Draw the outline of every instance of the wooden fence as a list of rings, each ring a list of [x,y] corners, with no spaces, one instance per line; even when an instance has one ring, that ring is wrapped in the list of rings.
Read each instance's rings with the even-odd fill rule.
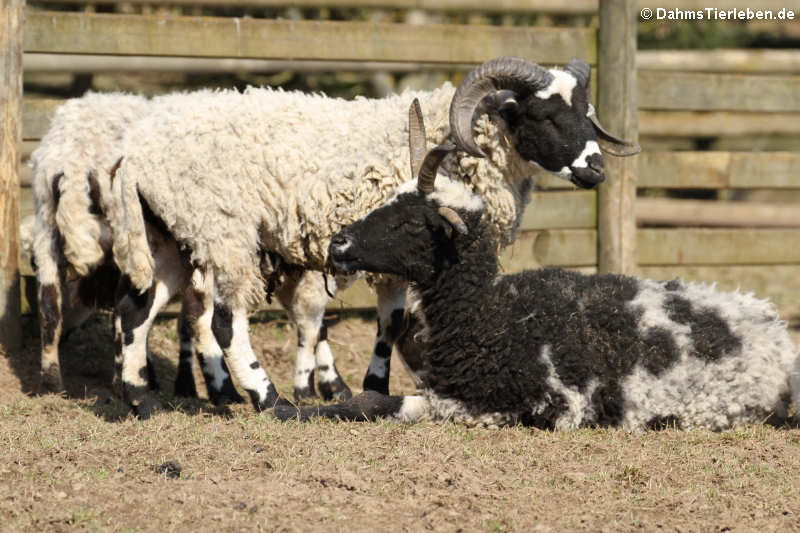
[[[0,345],[11,346],[18,330],[16,245],[17,209],[31,212],[30,188],[19,189],[18,152],[30,152],[46,129],[57,100],[21,100],[21,72],[5,65],[27,63],[38,58],[85,58],[154,61],[190,60],[196,62],[267,61],[289,68],[298,65],[426,66],[462,69],[499,55],[519,55],[544,64],[560,64],[572,57],[584,58],[596,69],[598,113],[611,131],[627,138],[664,139],[770,134],[799,135],[800,127],[800,78],[792,66],[766,71],[750,68],[734,74],[700,66],[702,59],[695,59],[682,70],[663,65],[637,71],[636,31],[640,8],[649,3],[633,0],[589,0],[500,0],[490,4],[475,0],[169,0],[170,5],[338,7],[456,11],[490,11],[514,15],[534,12],[596,16],[599,27],[536,27],[331,21],[47,11],[21,6],[21,0],[1,0],[0,22],[4,92],[9,96],[2,101],[4,147],[0,164],[0,279]],[[544,177],[544,189],[535,193],[523,220],[519,239],[502,258],[506,271],[542,265],[560,265],[590,270],[634,272],[661,278],[679,275],[708,279],[750,273],[763,266],[787,268],[800,262],[799,247],[786,244],[800,236],[794,228],[636,228],[637,205],[657,211],[652,199],[636,199],[637,188],[658,189],[705,188],[800,188],[800,153],[679,152],[658,150],[627,159],[608,158],[608,181],[598,192],[567,190],[563,183]],[[343,299],[349,305],[375,305],[370,295],[357,288]],[[772,55],[772,64],[791,65],[793,59]],[[671,0],[669,5],[690,8],[698,2]],[[747,7],[746,3],[729,0],[719,7]],[[639,54],[644,66],[658,58]],[[127,4],[151,4],[144,0],[128,0]],[[766,2],[763,8],[783,8]]]

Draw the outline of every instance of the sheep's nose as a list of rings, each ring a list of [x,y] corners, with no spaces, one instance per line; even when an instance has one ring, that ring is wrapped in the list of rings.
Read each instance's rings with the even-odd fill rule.
[[[339,248],[347,245],[349,241],[346,236],[341,233],[338,233],[332,237],[331,243],[334,247]]]
[[[599,174],[603,174],[604,166],[603,160],[601,154],[593,154],[587,158],[587,163],[589,168],[593,170]]]

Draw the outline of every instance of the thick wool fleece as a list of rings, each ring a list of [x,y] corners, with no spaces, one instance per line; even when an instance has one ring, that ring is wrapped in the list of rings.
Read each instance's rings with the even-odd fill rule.
[[[78,275],[85,275],[104,259],[100,242],[104,224],[99,216],[91,212],[90,186],[88,177],[91,173],[97,181],[101,204],[107,203],[109,188],[109,170],[116,161],[123,136],[133,122],[146,114],[148,101],[140,96],[118,93],[90,93],[80,98],[69,100],[57,109],[52,119],[51,124],[40,145],[31,155],[36,221],[35,251],[41,279],[50,281],[58,279],[53,262],[46,259],[45,255],[52,255],[56,230],[63,239],[63,256]],[[54,197],[54,180],[60,175],[58,185],[58,206]]]
[[[449,105],[455,89],[448,84],[431,92],[408,92],[382,99],[357,98],[353,101],[253,87],[241,94],[234,91],[205,91],[168,97],[154,102],[154,111],[136,125],[126,137],[123,161],[114,184],[118,189],[110,216],[115,231],[114,254],[119,265],[137,287],[144,288],[151,283],[152,265],[137,199],[141,197],[181,244],[191,250],[193,263],[212,266],[221,296],[235,305],[250,305],[264,298],[257,251],[262,244],[291,263],[317,270],[324,268],[329,240],[341,227],[356,220],[388,199],[399,185],[410,179],[407,112],[413,97],[420,99],[430,144],[439,144],[449,135]],[[467,183],[486,199],[487,209],[500,245],[511,243],[530,188],[534,166],[522,160],[501,134],[502,128],[483,116],[476,125],[478,143],[490,157],[481,160],[459,153],[444,164],[444,172]]]

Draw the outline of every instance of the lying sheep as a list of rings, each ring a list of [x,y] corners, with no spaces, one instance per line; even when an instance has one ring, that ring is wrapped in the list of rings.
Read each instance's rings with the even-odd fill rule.
[[[359,420],[389,417],[410,422],[424,417],[486,425],[520,424],[551,429],[568,429],[586,426],[618,426],[634,431],[666,426],[720,430],[744,423],[786,419],[792,395],[797,409],[800,386],[798,354],[773,306],[748,294],[719,292],[710,286],[679,281],[659,282],[618,275],[585,275],[556,268],[499,275],[495,242],[482,199],[462,184],[435,173],[452,146],[438,146],[427,155],[417,182],[401,188],[386,204],[332,237],[329,253],[335,268],[408,276],[424,329],[423,364],[418,376],[423,384],[423,395],[402,397],[367,392],[345,403],[315,408],[276,407],[275,414],[280,419],[315,416]]]
[[[161,222],[171,236],[191,253],[191,263],[201,271],[193,290],[215,291],[214,330],[232,369],[258,409],[272,407],[277,398],[273,384],[258,365],[247,336],[247,308],[262,299],[265,285],[258,266],[265,247],[299,269],[321,271],[326,265],[329,238],[340,228],[383,203],[410,175],[407,169],[407,125],[402,118],[412,98],[417,97],[431,127],[429,137],[437,142],[452,138],[469,152],[458,152],[444,164],[449,175],[480,193],[489,207],[487,214],[499,245],[511,243],[532,185],[533,162],[587,188],[603,180],[598,135],[623,151],[631,147],[600,130],[588,103],[589,65],[575,59],[563,70],[548,70],[521,59],[503,58],[488,62],[471,73],[457,91],[451,87],[372,100],[361,98],[349,101],[299,93],[250,88],[243,94],[231,91],[193,93],[168,113],[156,113],[137,123],[128,135],[123,159],[113,184],[117,206],[112,211],[115,259],[133,286],[120,312],[124,322],[127,314],[148,317],[122,324],[122,335],[131,340],[123,346],[123,378],[128,399],[142,417],[153,408],[140,373],[145,361],[144,344],[151,317],[188,278],[164,279],[175,274],[154,264],[159,261],[148,247],[144,221]],[[392,338],[405,301],[405,281],[383,278],[378,281],[379,337],[365,386],[385,389]],[[295,374],[295,395],[301,397],[314,365],[310,357],[306,368]],[[324,295],[317,319],[318,324],[328,296]]]
[[[62,334],[82,324],[97,307],[113,309],[119,273],[111,258],[111,233],[105,214],[110,193],[109,170],[114,164],[125,133],[135,121],[145,116],[151,107],[144,97],[118,93],[102,94],[90,93],[85,96],[70,100],[56,110],[49,129],[31,156],[35,209],[35,224],[21,226],[32,235],[22,234],[22,242],[29,242],[37,279],[42,347],[41,359],[43,389],[53,392],[63,391],[58,348]],[[185,299],[179,327],[181,351],[175,392],[184,396],[197,396],[192,369],[192,335],[203,335],[190,320],[190,299]],[[214,402],[240,399],[233,386],[221,357],[204,359],[202,366]],[[148,373],[151,387],[156,385],[148,356]]]

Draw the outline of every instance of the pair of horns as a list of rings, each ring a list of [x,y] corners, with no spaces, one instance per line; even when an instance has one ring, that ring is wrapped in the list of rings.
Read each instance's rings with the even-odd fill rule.
[[[475,141],[472,126],[472,119],[480,103],[486,96],[496,93],[513,93],[515,99],[521,99],[536,91],[546,88],[553,80],[553,75],[546,69],[523,58],[511,57],[501,57],[485,62],[469,73],[458,87],[451,102],[450,111],[450,128],[457,147],[475,157],[486,157]],[[641,151],[637,144],[616,137],[605,130],[598,121],[593,109],[590,106],[590,119],[599,138],[605,142],[601,144],[601,148],[610,155],[621,156],[633,155]],[[590,67],[587,62],[577,59],[571,59],[565,67],[566,71],[571,73],[589,92]]]
[[[410,161],[412,176],[417,176],[418,182],[418,190],[425,195],[433,193],[435,181],[439,166],[445,157],[457,147],[451,143],[439,145],[428,152],[423,118],[419,101],[415,97],[409,109],[409,139]],[[441,206],[438,211],[441,216],[450,223],[455,230],[462,234],[467,234],[467,227],[457,212],[447,206]]]

